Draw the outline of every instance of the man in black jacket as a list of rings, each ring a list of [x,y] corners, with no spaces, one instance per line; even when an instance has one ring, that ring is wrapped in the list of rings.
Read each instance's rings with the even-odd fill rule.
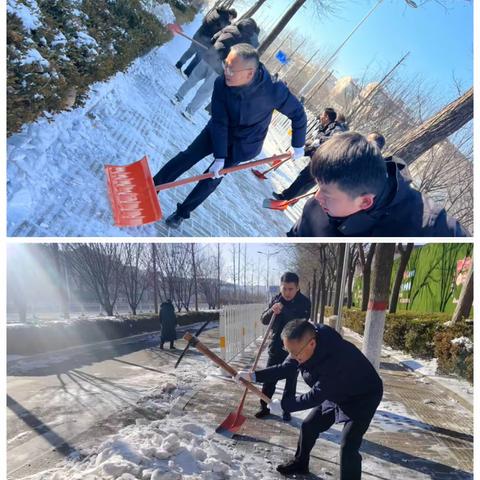
[[[211,40],[214,35],[222,29],[227,26],[236,18],[237,14],[236,9],[218,8],[213,8],[204,18],[200,27],[193,36],[193,39],[209,48],[211,45]],[[194,55],[196,57],[205,50],[193,41],[190,46],[184,53],[175,65],[177,69],[181,70],[186,61]],[[197,62],[195,58],[192,62],[199,63],[200,59],[199,57]],[[187,67],[192,69],[195,67],[191,64]]]
[[[312,157],[311,172],[320,188],[317,194],[305,204],[302,216],[286,236],[304,236],[321,237],[344,236],[397,236],[416,237],[423,236],[464,237],[470,234],[453,218],[449,217],[444,209],[439,207],[425,195],[411,187],[410,183],[400,174],[400,166],[394,161],[385,161],[378,147],[356,132],[339,133],[319,148]]]
[[[293,319],[309,319],[311,311],[311,303],[309,299],[300,292],[298,275],[292,272],[285,272],[281,278],[280,293],[272,299],[267,310],[262,315],[261,320],[264,325],[268,325],[274,313],[276,316],[272,327],[271,340],[269,345],[267,367],[280,364],[285,360],[288,354],[283,348],[283,343],[281,337],[281,333],[286,324]],[[283,397],[294,396],[296,391],[297,374],[286,379],[285,387]],[[262,391],[267,396],[271,398],[276,390],[276,381],[270,382],[268,381],[264,383]],[[258,419],[271,414],[265,402],[260,401],[261,408],[255,415]],[[288,422],[291,418],[290,412],[286,411],[283,414],[283,419]]]
[[[345,127],[336,121],[337,114],[333,108],[326,108],[322,114],[318,117],[320,125],[311,142],[307,142],[305,149],[305,155],[311,158],[318,147],[324,143],[335,134],[345,131]],[[315,185],[315,181],[310,172],[310,162],[299,174],[291,185],[280,193],[273,192],[274,199],[279,200],[290,200],[311,190]]]
[[[345,340],[333,329],[324,325],[315,325],[307,321],[295,320],[288,323],[282,333],[283,344],[289,355],[283,364],[252,372],[240,371],[235,378],[237,382],[242,378],[256,382],[274,381],[291,376],[300,370],[303,378],[311,390],[304,394],[273,401],[270,405],[271,412],[312,410],[302,422],[300,434],[294,459],[277,467],[277,471],[285,475],[308,474],[310,453],[320,433],[327,431],[335,423],[344,423],[340,451],[340,480],[359,480],[361,476],[361,464],[362,458],[359,452],[362,441],[383,395],[383,384],[377,372],[368,359],[351,343]]]
[[[237,25],[230,25],[224,28],[215,34],[211,40],[210,48],[201,52],[201,60],[198,65],[194,68],[188,79],[182,84],[172,100],[172,103],[176,104],[181,102],[189,91],[199,82],[203,82],[198,89],[188,105],[182,113],[187,119],[191,119],[195,112],[211,98],[215,80],[223,71],[222,63],[226,58],[234,45],[242,43],[248,43],[254,47],[258,47],[258,39],[259,29],[253,19],[248,18],[239,21]]]
[[[306,131],[306,115],[302,105],[290,92],[283,82],[273,82],[268,71],[259,61],[258,52],[249,44],[238,44],[232,48],[225,62],[224,73],[216,79],[212,100],[212,116],[206,126],[188,148],[166,163],[153,178],[155,185],[173,181],[204,158],[213,153],[214,160],[206,171],[214,174],[216,178],[200,181],[183,202],[177,205],[177,210],[165,221],[170,227],[177,228],[183,220],[189,218],[191,212],[203,202],[217,187],[221,182],[220,170],[252,159],[260,153],[267,133],[274,108],[292,120],[292,143],[291,152],[294,158],[302,156]]]

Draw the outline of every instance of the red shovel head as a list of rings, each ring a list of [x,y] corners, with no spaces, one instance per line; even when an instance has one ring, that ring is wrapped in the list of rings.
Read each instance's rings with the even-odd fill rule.
[[[271,161],[271,166],[274,168],[280,166],[284,161],[285,160],[278,159],[276,160],[272,162]]]
[[[168,24],[166,25],[167,29],[173,33],[173,34],[177,34],[182,33],[182,29],[178,24],[174,23],[170,24]]]
[[[291,205],[290,201],[280,200],[265,199],[263,202],[263,208],[265,208],[282,211],[287,209],[289,205]]]
[[[148,164],[148,160],[145,155],[140,161],[124,166],[105,165],[109,197],[111,202],[115,225],[122,227],[130,227],[139,226],[158,221],[162,218],[162,214],[158,198],[150,170]]]
[[[222,423],[216,428],[216,432],[225,436],[231,438],[239,431],[246,419],[246,417],[240,414],[238,410],[230,413]]]
[[[256,169],[251,169],[251,172],[260,180],[266,180],[267,178],[265,174],[260,171]]]

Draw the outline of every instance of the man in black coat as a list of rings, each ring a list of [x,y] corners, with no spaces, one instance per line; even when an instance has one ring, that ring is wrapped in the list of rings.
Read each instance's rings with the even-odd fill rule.
[[[288,323],[282,333],[283,344],[289,355],[284,363],[251,373],[247,371],[240,371],[235,378],[260,382],[277,380],[294,375],[299,369],[304,380],[312,390],[304,394],[272,401],[270,408],[275,414],[285,410],[291,412],[312,409],[302,423],[300,434],[294,459],[277,467],[277,471],[285,475],[308,474],[310,453],[320,433],[327,431],[334,423],[344,423],[340,451],[340,480],[359,480],[361,476],[361,464],[362,458],[359,452],[362,441],[383,395],[383,386],[382,381],[370,361],[351,343],[345,340],[333,329],[324,325],[315,325],[307,321],[295,320]]]
[[[273,82],[268,71],[259,61],[258,52],[249,44],[238,44],[232,48],[225,62],[224,73],[216,79],[212,100],[212,116],[206,126],[188,148],[166,163],[153,178],[155,185],[173,181],[204,158],[213,153],[214,160],[206,171],[214,174],[216,178],[200,181],[183,202],[178,204],[175,212],[167,218],[166,223],[173,228],[177,228],[183,220],[189,218],[192,211],[197,207],[215,190],[222,180],[220,170],[252,159],[260,153],[267,133],[274,108],[292,120],[292,143],[291,152],[294,158],[302,157],[307,124],[306,115],[302,105],[290,92],[283,82]]]
[[[161,329],[160,350],[164,348],[163,346],[165,342],[170,342],[170,349],[175,349],[174,342],[176,339],[176,324],[177,322],[174,307],[170,299],[160,305],[160,310],[159,317],[161,325]]]
[[[365,236],[418,237],[422,236],[463,237],[470,235],[459,222],[447,215],[445,209],[439,207],[425,195],[411,187],[410,182],[401,175],[399,165],[394,161],[385,161],[376,145],[355,132],[339,133],[319,148],[312,157],[311,172],[320,188],[314,197],[306,202],[301,217],[286,236],[330,237],[335,236]]]
[[[345,127],[336,121],[337,114],[333,108],[326,108],[322,114],[318,118],[320,125],[317,130],[312,141],[306,143],[305,150],[305,155],[311,158],[318,147],[324,143],[335,134],[345,131]],[[279,200],[290,200],[307,192],[313,188],[316,183],[310,172],[310,162],[299,174],[290,186],[279,193],[273,192],[274,199]]]
[[[264,325],[268,325],[274,313],[276,315],[271,332],[271,339],[269,345],[267,367],[280,364],[285,360],[288,354],[283,348],[283,343],[281,337],[281,333],[286,324],[293,319],[309,319],[311,311],[311,303],[309,299],[300,292],[298,275],[292,272],[286,272],[281,277],[280,293],[272,299],[267,310],[262,314],[261,321]],[[296,391],[297,375],[286,379],[283,397],[294,396]],[[262,391],[267,397],[272,397],[276,388],[276,381],[270,382],[268,381],[264,383]],[[254,415],[258,418],[263,418],[271,413],[265,402],[260,401],[261,409]],[[288,422],[291,418],[290,412],[286,411],[283,414],[283,419]]]
[[[211,40],[214,35],[232,22],[236,18],[237,14],[236,9],[219,8],[213,8],[204,18],[200,27],[193,36],[193,39],[209,48],[211,45]],[[187,68],[193,70],[192,63],[198,64],[200,60],[200,56],[204,49],[194,42],[191,42],[190,46],[181,57],[175,65],[177,69],[181,70],[186,61],[195,54],[195,58]],[[198,61],[196,60],[198,54]]]
[[[186,118],[191,120],[195,112],[211,98],[215,80],[223,71],[222,63],[226,58],[234,45],[242,43],[248,43],[254,47],[258,47],[258,37],[259,29],[253,19],[248,18],[239,21],[237,25],[230,25],[224,28],[212,37],[211,42],[212,44],[208,50],[201,52],[201,60],[198,65],[194,68],[188,79],[182,84],[172,100],[172,103],[176,104],[181,102],[189,91],[199,82],[203,82],[198,89],[186,108],[182,113]]]

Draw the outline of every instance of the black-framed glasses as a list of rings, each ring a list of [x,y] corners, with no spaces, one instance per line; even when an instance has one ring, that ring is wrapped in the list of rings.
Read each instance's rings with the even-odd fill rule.
[[[292,358],[298,358],[298,357],[310,342],[312,340],[314,340],[314,337],[311,337],[302,347],[298,352],[294,353],[289,351],[284,347],[283,346],[283,350],[289,354]]]
[[[237,70],[233,70],[224,62],[226,61],[222,61],[222,66],[224,71],[228,76],[232,76],[237,73],[242,71],[253,70],[253,67],[242,69]]]

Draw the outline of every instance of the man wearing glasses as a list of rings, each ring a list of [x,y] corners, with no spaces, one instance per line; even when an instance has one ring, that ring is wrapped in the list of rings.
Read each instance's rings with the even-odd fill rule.
[[[153,178],[155,185],[172,182],[204,158],[213,153],[214,160],[206,171],[214,174],[216,178],[204,180],[198,183],[183,202],[178,204],[176,211],[167,218],[166,222],[169,227],[176,228],[215,190],[222,180],[220,170],[252,159],[260,154],[267,133],[274,108],[292,120],[292,134],[291,151],[293,158],[299,158],[303,156],[307,122],[306,115],[302,105],[290,92],[282,81],[274,82],[265,67],[260,63],[257,51],[250,44],[237,44],[232,47],[224,63],[224,73],[216,79],[212,99],[212,116],[207,125],[187,149],[181,152],[163,166]]]
[[[288,354],[284,347],[281,337],[281,333],[286,324],[290,321],[296,319],[309,319],[311,311],[311,303],[309,299],[300,292],[298,275],[292,272],[286,272],[281,277],[280,293],[272,299],[267,310],[262,315],[261,320],[264,325],[269,324],[273,314],[276,315],[271,331],[271,338],[268,351],[268,356],[267,367],[280,364],[287,358]],[[286,379],[283,398],[294,396],[296,391],[297,375],[297,370],[295,373]],[[262,391],[266,396],[271,398],[275,392],[277,381],[266,381],[263,385]],[[271,413],[265,402],[260,401],[261,407],[259,411],[255,414],[255,418],[263,418]],[[283,414],[283,418],[286,422],[291,420],[290,412],[284,410]]]
[[[285,475],[308,474],[310,453],[320,433],[327,431],[335,423],[344,423],[340,445],[340,480],[359,480],[361,476],[361,457],[359,450],[363,439],[383,395],[383,383],[373,366],[357,347],[345,340],[333,329],[324,325],[316,325],[304,320],[293,320],[286,325],[281,335],[285,348],[290,354],[283,364],[252,372],[240,371],[235,378],[239,383],[241,378],[256,382],[274,381],[291,376],[298,369],[311,390],[304,394],[276,400],[269,404],[271,413],[279,414],[283,411],[291,412],[312,409],[302,423],[296,452],[294,458],[288,462],[277,467],[277,471]]]

